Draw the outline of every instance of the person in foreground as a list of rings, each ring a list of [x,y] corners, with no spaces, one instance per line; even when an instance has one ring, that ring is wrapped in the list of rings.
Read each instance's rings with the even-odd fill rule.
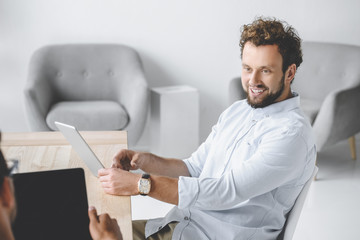
[[[16,200],[14,194],[14,188],[11,177],[9,177],[10,171],[7,166],[7,165],[4,157],[0,149],[0,240],[11,240],[15,239],[11,227],[12,223],[15,219],[16,215]],[[108,214],[102,214],[98,216],[95,207],[89,207],[89,212],[88,212],[90,220],[89,230],[91,235],[94,240],[122,240],[122,236],[118,225],[116,220],[110,218]],[[0,134],[0,142],[1,140],[1,132]]]
[[[240,43],[242,66],[242,86],[247,94],[247,99],[236,102],[223,112],[205,142],[188,158],[183,160],[160,157],[150,153],[137,152],[130,150],[122,150],[115,156],[112,168],[99,170],[100,181],[106,193],[117,195],[147,195],[162,201],[176,205],[165,217],[146,221],[133,221],[133,239],[276,239],[283,227],[287,216],[304,185],[311,176],[315,165],[316,149],[312,128],[300,108],[300,96],[291,90],[291,84],[294,79],[296,71],[302,62],[301,40],[291,26],[275,19],[258,18],[250,24],[243,26]],[[146,174],[140,175],[127,170],[142,169]]]

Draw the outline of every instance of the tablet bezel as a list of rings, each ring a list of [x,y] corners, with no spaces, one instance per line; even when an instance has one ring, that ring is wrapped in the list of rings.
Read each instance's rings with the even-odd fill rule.
[[[75,127],[64,123],[58,122],[56,120],[55,124],[70,144],[71,144],[75,151],[85,163],[95,177],[98,177],[98,170],[104,168],[104,166],[94,153],[81,135]]]

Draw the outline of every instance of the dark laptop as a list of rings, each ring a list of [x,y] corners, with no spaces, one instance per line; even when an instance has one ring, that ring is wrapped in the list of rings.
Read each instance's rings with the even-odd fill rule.
[[[15,194],[17,202],[17,216],[14,223],[13,228],[15,239],[19,240],[26,239],[35,239],[39,240],[44,239],[82,239],[86,240],[91,238],[89,230],[88,207],[84,171],[80,168],[69,169],[23,173],[14,174],[13,177],[15,188]]]

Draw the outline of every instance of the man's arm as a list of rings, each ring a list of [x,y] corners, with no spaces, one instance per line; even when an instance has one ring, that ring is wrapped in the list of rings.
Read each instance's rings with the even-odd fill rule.
[[[191,160],[187,159],[187,163],[179,159],[160,157],[150,153],[137,152],[130,150],[123,149],[114,156],[112,168],[108,169],[102,169],[98,171],[99,179],[106,193],[116,195],[139,195],[137,183],[142,176],[128,171],[140,169],[150,174],[152,184],[149,196],[162,201],[176,205],[179,203],[179,188],[178,190],[179,177],[183,176],[186,177],[198,177],[201,172],[213,139],[216,134],[216,125],[207,139],[191,157]],[[191,170],[189,171],[188,166]]]
[[[130,172],[128,171],[139,169],[151,174],[151,189],[149,195],[150,196],[161,201],[176,205],[178,204],[178,180],[179,176],[190,176],[187,166],[181,159],[163,158],[150,153],[137,152],[130,150],[123,149],[114,156],[112,168],[99,170],[98,173],[99,179],[105,192],[114,195],[122,195],[131,196],[139,194],[138,187],[138,182],[142,175]]]
[[[141,177],[141,174],[137,174],[130,172],[117,168],[111,168],[107,169],[100,169],[98,172],[99,179],[105,192],[109,194],[116,195],[131,196],[139,194],[138,189],[138,182]],[[159,200],[165,202],[176,205],[178,204],[178,178],[174,178],[163,176],[151,175],[151,187],[150,191],[149,196]]]
[[[123,149],[118,153],[114,156],[113,163],[112,167],[121,169],[126,170],[133,170],[140,169],[148,173],[156,175],[166,176],[174,178],[178,178],[180,176],[190,176],[188,169],[186,165],[182,160],[178,159],[170,158],[166,158],[160,157],[150,153],[141,152],[137,152],[130,150]]]
[[[299,134],[295,132],[291,133],[284,129],[284,132],[280,132],[276,135],[273,134],[262,138],[262,142],[252,157],[238,166],[226,172],[219,177],[196,178],[180,177],[178,182],[179,186],[179,208],[186,208],[192,206],[202,210],[221,210],[230,209],[241,202],[271,191],[291,181],[294,181],[300,177],[306,169],[306,174],[310,177],[315,162],[316,150],[314,146],[308,149],[305,139]]]

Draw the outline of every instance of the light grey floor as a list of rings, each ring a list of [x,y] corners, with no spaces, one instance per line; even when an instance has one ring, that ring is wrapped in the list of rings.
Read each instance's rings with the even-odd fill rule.
[[[349,147],[347,141],[343,141],[323,151],[318,154],[318,162],[319,172],[316,180],[311,187],[306,201],[293,239],[298,240],[360,240],[360,159],[356,161],[351,159]],[[137,196],[132,198],[132,209],[133,219],[144,219],[160,217],[166,214],[172,206],[147,197]],[[357,140],[357,146],[359,158],[360,158],[360,140]]]

